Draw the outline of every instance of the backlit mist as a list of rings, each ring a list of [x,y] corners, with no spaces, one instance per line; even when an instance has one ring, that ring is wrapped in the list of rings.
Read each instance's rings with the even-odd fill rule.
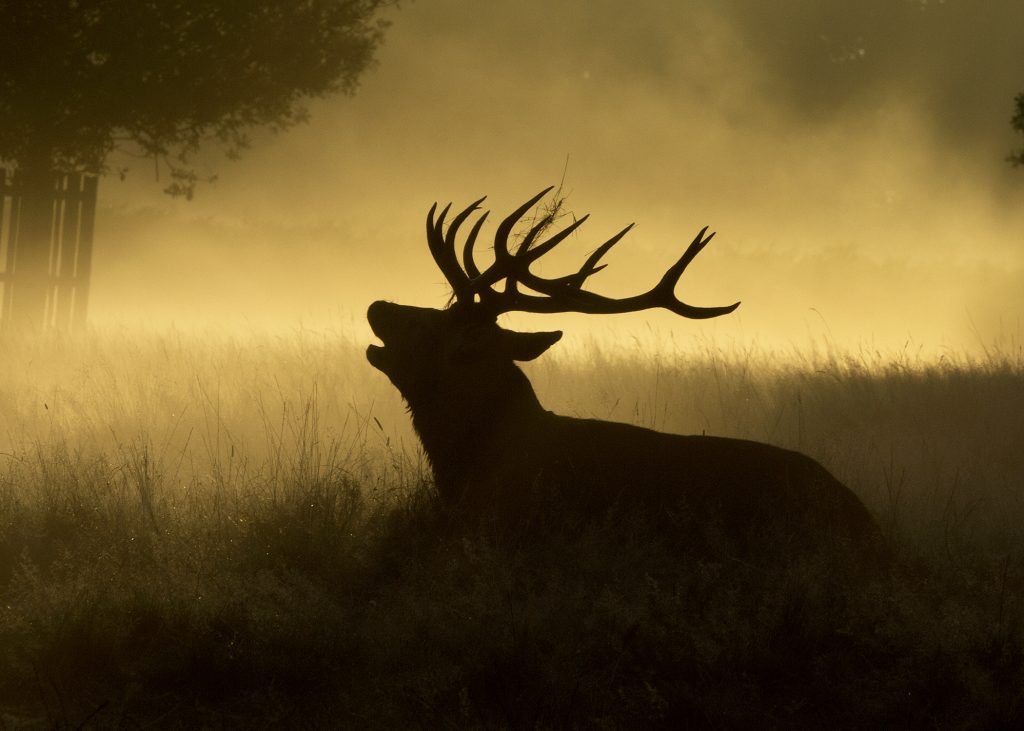
[[[330,98],[312,105],[310,122],[280,135],[261,133],[237,163],[211,149],[205,162],[218,181],[200,187],[193,202],[169,199],[150,162],[125,157],[112,161],[112,169],[127,168],[125,181],[111,174],[100,183],[91,320],[97,324],[237,325],[254,329],[361,325],[366,304],[376,298],[440,307],[448,294],[424,247],[425,212],[435,200],[461,206],[486,193],[492,223],[540,189],[563,180],[569,211],[592,216],[545,271],[568,270],[627,223],[638,223],[591,284],[602,293],[626,295],[647,289],[705,224],[719,233],[686,274],[678,292],[698,306],[744,302],[734,316],[698,323],[653,313],[601,318],[554,316],[516,319],[530,327],[628,335],[668,332],[677,343],[695,336],[778,347],[825,341],[850,349],[957,351],[1019,343],[1024,294],[1024,173],[1004,161],[1019,144],[1008,124],[1013,98],[1024,86],[1018,55],[1024,5],[1006,0],[981,3],[954,1],[787,2],[768,5],[752,0],[623,3],[418,0],[396,10],[378,61],[353,98]]]
[[[0,335],[0,728],[551,728],[1024,729],[1024,76],[1021,58],[1024,0],[263,0],[186,3],[158,0],[0,1]],[[507,242],[516,258],[489,269],[499,222],[550,185],[563,206],[547,237],[591,215],[553,250],[522,240],[538,217],[528,212]],[[465,219],[456,238],[425,230],[428,210],[451,203],[447,223],[484,194],[490,215],[467,265]],[[590,254],[633,222],[637,225],[597,264]],[[668,309],[585,315],[655,303]]]

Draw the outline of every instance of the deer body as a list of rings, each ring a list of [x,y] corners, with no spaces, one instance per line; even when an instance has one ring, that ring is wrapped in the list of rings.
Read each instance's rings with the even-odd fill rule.
[[[668,525],[682,532],[675,538],[702,550],[746,554],[762,551],[773,540],[800,547],[856,542],[875,537],[875,527],[867,510],[848,490],[817,463],[804,455],[757,442],[717,437],[666,434],[626,424],[548,414],[528,425],[529,431],[514,450],[496,443],[479,464],[488,466],[451,487],[456,500],[463,499],[474,517],[490,509],[503,510],[524,522],[546,520],[542,511],[557,510],[555,522],[565,515],[599,519],[611,512],[638,512],[654,523]]]
[[[477,204],[458,214],[443,236],[444,211],[436,225],[428,216],[428,241],[436,262],[455,290],[456,302],[444,311],[377,301],[370,306],[367,320],[384,345],[371,345],[366,353],[370,363],[388,376],[404,397],[434,473],[439,500],[459,520],[519,526],[593,520],[627,510],[672,530],[687,546],[706,551],[759,556],[769,547],[808,548],[861,545],[877,541],[878,529],[859,499],[815,461],[802,454],[757,442],[717,437],[672,435],[626,424],[556,415],[544,409],[527,378],[514,362],[535,359],[561,338],[561,332],[524,333],[502,329],[495,315],[508,310],[610,312],[661,306],[690,318],[716,317],[737,307],[699,308],[677,301],[673,293],[675,281],[708,240],[702,232],[656,286],[645,295],[615,301],[582,289],[585,279],[600,269],[596,262],[623,234],[598,248],[576,275],[550,280],[529,273],[530,262],[565,237],[565,231],[534,246],[540,225],[534,227],[514,255],[508,251],[506,238],[513,224],[537,197],[500,224],[495,241],[495,263],[482,273],[473,261],[472,246],[483,219],[477,222],[465,247],[462,267],[454,252],[454,233]],[[505,292],[495,292],[490,286],[505,277]],[[519,292],[520,283],[545,296]]]

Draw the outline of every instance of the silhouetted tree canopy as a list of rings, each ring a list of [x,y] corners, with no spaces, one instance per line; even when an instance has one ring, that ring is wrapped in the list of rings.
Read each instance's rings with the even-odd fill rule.
[[[394,0],[0,0],[0,160],[60,172],[105,172],[108,155],[118,145],[151,156],[170,170],[169,193],[190,196],[198,177],[188,162],[204,141],[218,141],[231,157],[247,146],[247,132],[256,126],[282,130],[306,118],[305,101],[329,92],[352,93],[380,42],[385,25],[377,11]]]
[[[1016,109],[1014,115],[1010,121],[1014,129],[1024,135],[1024,92],[1017,95],[1015,102]],[[1010,162],[1015,166],[1024,165],[1024,147],[1012,153],[1009,158]]]

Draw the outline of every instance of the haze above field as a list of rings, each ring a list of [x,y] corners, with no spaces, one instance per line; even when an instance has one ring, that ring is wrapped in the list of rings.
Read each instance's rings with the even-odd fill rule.
[[[330,98],[312,105],[310,123],[279,136],[261,133],[238,163],[210,150],[207,166],[220,177],[189,203],[164,197],[150,163],[126,158],[113,163],[129,169],[125,182],[111,175],[100,184],[92,321],[191,325],[239,324],[258,329],[360,323],[367,303],[377,297],[433,307],[444,303],[447,290],[425,251],[422,219],[433,200],[465,204],[484,194],[497,215],[565,176],[568,207],[577,215],[594,214],[547,272],[563,271],[630,221],[638,224],[593,283],[594,289],[623,296],[649,287],[705,223],[719,235],[686,274],[678,292],[692,304],[744,303],[734,316],[711,322],[692,322],[650,313],[600,319],[545,317],[515,319],[526,327],[613,330],[617,338],[654,329],[682,342],[697,334],[774,345],[827,338],[842,347],[971,348],[1019,340],[1024,297],[1024,170],[1013,170],[1003,159],[1018,144],[1008,124],[1014,95],[1024,89],[1018,54],[1024,7],[1018,0],[868,0],[861,3],[748,0],[616,3],[599,0],[416,0],[396,11],[378,63],[354,98]]]

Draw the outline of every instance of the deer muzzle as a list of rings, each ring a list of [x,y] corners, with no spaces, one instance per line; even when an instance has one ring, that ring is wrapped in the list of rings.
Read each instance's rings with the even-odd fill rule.
[[[387,323],[389,319],[388,314],[389,303],[381,301],[375,301],[369,307],[367,313],[367,319],[373,332],[385,344],[381,345],[371,344],[367,347],[366,356],[371,365],[383,371],[385,365],[386,339],[388,327]]]

